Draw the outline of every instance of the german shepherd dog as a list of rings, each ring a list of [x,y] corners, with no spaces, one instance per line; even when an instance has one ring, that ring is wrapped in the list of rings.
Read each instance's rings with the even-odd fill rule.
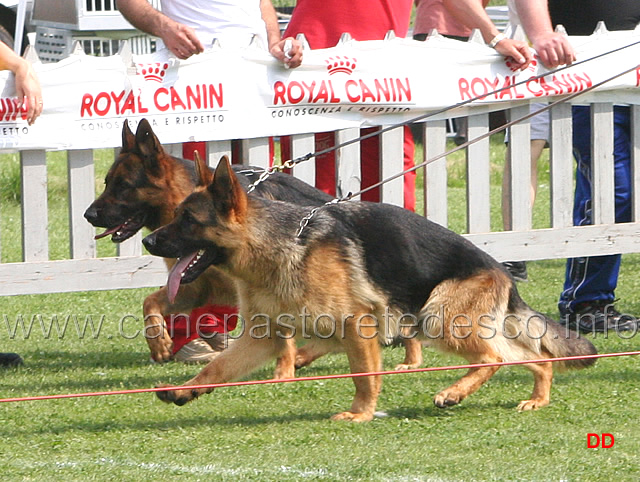
[[[193,162],[170,156],[163,148],[147,120],[142,118],[134,135],[125,119],[122,130],[122,149],[106,175],[104,192],[89,206],[84,215],[92,225],[107,229],[95,238],[101,238],[110,235],[113,242],[120,243],[130,238],[144,227],[152,231],[170,222],[179,203],[193,191],[196,185],[196,170]],[[172,355],[172,342],[164,323],[164,315],[175,313],[190,313],[192,309],[213,302],[233,306],[238,302],[234,284],[226,274],[213,267],[195,281],[178,289],[179,285],[176,281],[147,297],[144,302],[145,336],[154,360],[160,362],[169,360]],[[261,197],[286,201],[302,205],[319,206],[332,199],[329,195],[287,174],[273,173],[263,182],[258,184],[254,192]],[[292,362],[297,367],[305,366],[326,352],[319,350],[312,351],[311,347],[301,350],[293,362],[290,356],[281,360],[276,371],[276,378],[291,377],[295,374]],[[421,344],[410,340],[406,347],[406,357],[399,369],[419,366],[422,362]],[[244,166],[235,166],[239,184],[245,189],[262,174],[261,169]],[[170,256],[164,259],[170,268],[176,263]],[[203,162],[201,169],[208,169]]]
[[[237,281],[240,314],[246,324],[244,335],[188,382],[185,386],[220,383],[240,378],[286,350],[288,337],[313,336],[313,342],[346,351],[352,373],[376,372],[381,368],[380,346],[409,325],[418,337],[445,351],[461,355],[473,364],[596,354],[593,344],[530,308],[519,296],[513,279],[498,262],[464,238],[416,214],[390,205],[366,202],[329,204],[309,216],[310,208],[248,195],[227,162],[222,162],[214,173],[200,172],[199,187],[178,207],[174,221],[148,235],[142,242],[153,255],[184,258],[183,281],[193,280],[213,264]],[[374,375],[353,378],[357,390],[350,410],[332,416],[337,420],[367,421],[373,418],[382,378]],[[439,408],[455,405],[474,392],[499,369],[495,366],[472,367],[461,379],[435,396],[434,402]],[[534,387],[531,398],[518,404],[519,410],[533,410],[549,404],[552,375],[552,363],[524,364],[534,375]],[[156,392],[163,401],[182,405],[211,389],[174,388]],[[592,364],[594,359],[564,361],[564,368],[583,368]],[[303,218],[309,223],[301,229]]]

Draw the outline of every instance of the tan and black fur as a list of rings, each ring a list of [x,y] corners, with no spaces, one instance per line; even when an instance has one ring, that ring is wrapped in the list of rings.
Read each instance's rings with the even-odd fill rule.
[[[381,368],[380,346],[401,332],[410,320],[418,337],[445,351],[458,354],[474,364],[592,354],[597,352],[591,343],[532,309],[520,298],[515,283],[499,263],[464,238],[414,213],[389,205],[373,203],[342,203],[323,207],[311,217],[307,226],[299,234],[300,222],[311,209],[247,195],[227,163],[222,163],[213,175],[201,172],[200,187],[179,206],[173,221],[142,240],[149,251],[160,256],[190,257],[193,261],[184,274],[192,280],[212,264],[236,280],[241,315],[247,325],[243,336],[185,385],[221,383],[241,377],[287,350],[288,336],[306,333],[314,335],[312,343],[330,350],[344,350],[353,373],[374,372]],[[381,385],[380,376],[355,377],[356,393],[351,408],[332,418],[366,422],[372,419]],[[499,369],[495,367],[472,368],[459,380],[435,396],[435,404],[440,407],[455,405],[474,392]],[[532,396],[518,405],[519,410],[533,410],[549,404],[552,375],[552,363],[524,364],[535,376]],[[181,405],[208,391],[204,389],[178,389],[158,392],[160,399]],[[593,364],[592,358],[564,363],[564,368],[581,368]]]
[[[165,151],[147,119],[141,119],[134,136],[126,119],[122,129],[122,148],[106,176],[104,192],[86,209],[85,217],[93,226],[107,228],[100,238],[110,234],[113,242],[120,243],[131,237],[144,227],[152,231],[168,223],[173,219],[176,208],[195,188],[197,179],[194,162],[171,156]],[[144,300],[143,309],[145,324],[145,336],[153,359],[159,362],[168,361],[172,355],[172,342],[165,325],[164,315],[175,313],[189,313],[192,309],[210,303],[233,306],[237,304],[237,297],[234,285],[229,276],[212,266],[193,283],[182,285],[174,301],[169,300],[166,287],[154,292]],[[287,174],[274,173],[254,189],[257,196],[281,200],[307,206],[319,206],[332,199],[329,195]],[[295,367],[305,366],[327,352],[321,348],[311,345],[296,352],[288,352],[280,359],[276,369],[275,378],[294,377]],[[406,343],[406,355],[404,363],[398,369],[417,367],[422,363],[421,344],[409,339]],[[244,166],[234,166],[239,182],[245,189],[261,175],[261,169]],[[165,261],[171,269],[176,259],[166,256]],[[201,169],[207,170],[206,164],[200,159]]]

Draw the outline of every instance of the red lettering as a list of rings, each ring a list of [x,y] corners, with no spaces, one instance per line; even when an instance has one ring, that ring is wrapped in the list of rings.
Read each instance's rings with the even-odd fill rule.
[[[174,87],[170,87],[171,99],[171,106],[172,110],[176,111],[176,107],[180,107],[184,110],[186,110],[186,107],[182,100],[177,92]]]
[[[589,76],[587,74],[583,72],[581,77],[579,74],[575,74],[575,80],[576,82],[579,86],[579,90],[583,90],[587,88],[592,87],[593,83]]]
[[[602,433],[602,448],[609,448],[613,447],[615,442],[614,437],[612,434],[608,433]],[[610,440],[610,444],[606,444],[605,439],[607,438],[611,439]]]
[[[115,92],[111,92],[111,96],[113,100],[116,107],[116,114],[120,115],[120,103],[125,94],[125,91],[123,91],[118,95],[117,96]],[[130,92],[130,96],[132,95]]]
[[[169,93],[168,89],[161,87],[154,93],[154,103],[156,107],[156,108],[162,112],[166,111],[170,108],[168,103],[160,104],[160,100],[159,98],[161,94],[168,95]]]
[[[471,84],[471,90],[473,94],[473,97],[477,97],[481,100],[485,99],[488,92],[487,86],[482,79],[476,77],[476,78],[472,79]],[[479,95],[478,91],[478,85],[481,87]]]
[[[224,103],[223,96],[223,91],[222,84],[218,84],[218,89],[216,92],[215,86],[210,84],[209,87],[209,93],[210,107],[214,107],[214,98],[217,102],[218,107],[222,107]]]
[[[548,83],[547,82],[544,78],[540,78],[540,85],[547,95],[553,95],[560,94],[556,88]]]
[[[135,112],[135,99],[132,91],[131,91],[124,102],[122,106],[122,109],[117,109],[117,113],[120,114],[120,113],[124,115],[126,111],[130,111],[133,115]]]
[[[507,76],[505,80],[503,87],[500,91],[496,96],[498,99],[502,99],[508,95],[511,99],[516,98],[524,98],[524,95],[518,92],[515,87],[515,77],[511,76],[511,77]]]
[[[284,83],[278,80],[274,85],[274,97],[273,104],[277,106],[280,101],[284,106],[286,103],[285,95],[286,93],[286,88]]]
[[[191,110],[193,104],[198,109],[202,108],[202,98],[200,88],[200,86],[196,86],[195,93],[191,86],[187,86],[186,90],[187,104]]]
[[[636,69],[636,87],[640,86],[640,67],[639,67],[637,68]]]
[[[312,102],[313,94],[313,92],[315,88],[316,83],[314,80],[311,85],[309,85],[305,82],[303,80],[302,85],[309,91],[308,102]]]
[[[458,82],[458,85],[460,94],[460,98],[463,100],[472,98],[472,96],[470,92],[470,86],[468,81],[464,78],[460,78]]]
[[[362,100],[363,102],[369,99],[373,102],[377,101],[373,93],[367,86],[364,82],[365,81],[361,80],[359,81],[362,94]]]
[[[566,76],[562,75],[558,76],[554,76],[553,80],[554,82],[560,89],[569,93],[573,92],[574,85],[570,82],[570,78]]]
[[[320,87],[316,96],[313,100],[312,103],[317,103],[321,101],[324,103],[328,103],[329,99],[329,92],[325,81],[321,82]]]
[[[329,80],[328,82],[331,95],[330,102],[333,103],[338,103],[340,102],[340,98],[336,96],[333,87],[332,82]]]
[[[304,98],[305,93],[304,89],[300,83],[296,81],[292,81],[287,88],[287,96],[290,104],[295,104],[300,103]],[[298,91],[294,96],[294,89]]]
[[[512,78],[513,82],[513,86],[512,89],[515,94],[515,98],[523,98],[526,96],[517,90],[519,86],[518,86],[514,75]]]
[[[355,95],[350,92],[350,87],[353,86],[357,87],[357,84],[355,80],[350,79],[346,82],[345,83],[345,90],[347,94],[347,98],[352,102],[357,102],[360,100],[360,96],[356,94]]]
[[[105,92],[100,92],[95,98],[94,105],[93,103],[95,114],[101,116],[105,116],[109,111],[111,107],[111,99],[110,95]],[[100,102],[104,100],[104,107],[100,107]]]
[[[535,90],[534,89],[535,87],[539,87],[537,80],[538,79],[534,79],[527,81],[526,86],[527,90],[537,97],[543,96],[545,94],[539,88]]]
[[[600,442],[600,437],[598,434],[592,433],[588,433],[587,436],[587,448],[596,448],[599,446]],[[595,444],[592,444],[592,439],[595,438]]]
[[[136,97],[137,102],[138,112],[139,113],[146,113],[148,112],[148,108],[147,108],[143,106],[142,107],[140,95]]]
[[[398,94],[398,101],[403,101],[403,93],[407,101],[411,101],[412,97],[409,78],[405,78],[406,85],[403,85],[401,79],[396,79],[396,83]]]
[[[487,78],[484,79],[485,84],[489,87],[489,91],[487,93],[498,90],[498,86],[500,82],[500,79],[496,77],[492,80]],[[494,97],[498,99],[497,94],[494,93]]]
[[[378,100],[381,100],[384,94],[384,98],[388,103],[391,99],[391,94],[390,89],[388,83],[388,79],[384,79],[384,87],[378,79],[374,79],[374,83],[376,90]]]
[[[80,116],[83,117],[86,115],[90,117],[92,114],[91,108],[93,104],[93,96],[90,94],[84,94],[81,101]]]

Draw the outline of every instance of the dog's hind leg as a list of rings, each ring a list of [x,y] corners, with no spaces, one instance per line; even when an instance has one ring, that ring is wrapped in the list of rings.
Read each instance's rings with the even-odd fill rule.
[[[462,280],[450,280],[439,285],[433,291],[424,310],[427,315],[424,328],[436,346],[445,351],[462,356],[472,364],[487,364],[500,362],[504,359],[495,347],[496,338],[501,339],[494,326],[496,319],[501,319],[500,313],[504,313],[507,304],[510,285],[510,279],[499,270],[486,270]],[[499,367],[473,367],[458,381],[435,396],[434,401],[435,405],[441,408],[457,404],[476,391],[495,374]]]
[[[295,371],[296,367],[295,363],[297,350],[295,341],[292,337],[284,340],[284,347],[283,351],[278,358],[276,363],[276,367],[273,378],[277,380],[280,379],[290,379],[295,377]]]
[[[521,411],[535,410],[549,404],[550,400],[550,393],[552,382],[553,373],[552,362],[544,362],[546,363],[534,364],[526,364],[525,367],[532,371],[534,378],[534,387],[531,399],[522,401],[518,406],[518,410]],[[544,357],[550,357],[550,354],[545,354]]]
[[[398,371],[407,370],[417,368],[423,363],[422,348],[422,343],[417,338],[403,338],[403,343],[405,350],[405,358],[403,363],[397,365],[394,370]]]
[[[307,366],[317,359],[329,353],[340,351],[338,347],[325,343],[319,343],[312,341],[297,350],[295,361],[295,365],[296,369]]]
[[[464,399],[476,391],[495,374],[499,367],[481,367],[469,369],[465,375],[451,386],[437,394],[434,399],[434,402],[437,407],[442,408],[455,405],[459,403]],[[472,362],[473,363],[483,363],[500,362],[499,357],[494,359],[485,359]]]

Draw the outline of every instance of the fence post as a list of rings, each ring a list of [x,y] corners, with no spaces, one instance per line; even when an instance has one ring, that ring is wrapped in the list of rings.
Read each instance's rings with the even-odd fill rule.
[[[95,176],[92,150],[75,150],[68,152],[68,188],[69,210],[69,225],[71,257],[75,259],[80,258],[94,258],[96,253],[96,246],[94,238],[95,232],[94,228],[85,220],[83,215],[86,209],[95,199]]]
[[[22,234],[23,262],[48,260],[48,216],[46,152],[42,150],[26,150],[20,152],[21,164],[22,204]]]

